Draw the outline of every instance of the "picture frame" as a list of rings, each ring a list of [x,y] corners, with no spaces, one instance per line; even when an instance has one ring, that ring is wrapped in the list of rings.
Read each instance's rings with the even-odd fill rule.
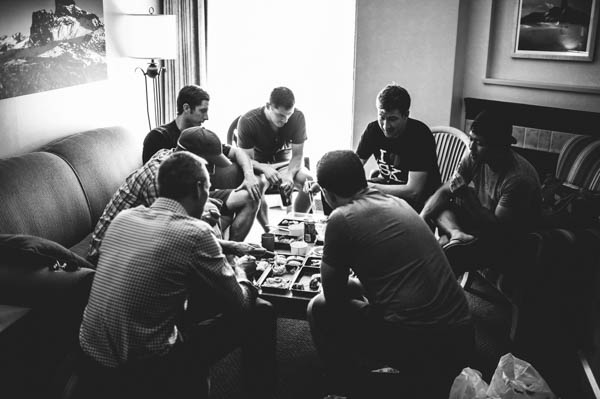
[[[515,32],[513,39],[513,58],[546,59],[552,60],[593,61],[598,18],[598,8],[600,0],[517,0],[518,6],[515,19],[516,23]]]
[[[103,0],[58,0],[46,2],[37,0],[11,0],[0,3],[0,100],[86,84],[108,79],[104,19]],[[54,9],[47,10],[42,8],[47,2],[55,5]]]

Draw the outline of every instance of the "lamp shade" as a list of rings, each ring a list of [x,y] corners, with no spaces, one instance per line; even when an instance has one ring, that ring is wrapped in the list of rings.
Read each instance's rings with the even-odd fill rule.
[[[134,58],[155,59],[172,59],[176,58],[177,48],[177,40],[176,19],[175,15],[126,15],[122,22],[126,27],[126,33],[120,41],[121,42],[123,55]]]

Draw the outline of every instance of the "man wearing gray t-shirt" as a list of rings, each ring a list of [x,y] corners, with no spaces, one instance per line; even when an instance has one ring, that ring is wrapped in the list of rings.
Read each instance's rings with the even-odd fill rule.
[[[327,201],[333,209],[327,224],[321,270],[323,292],[310,301],[308,308],[308,317],[315,346],[327,369],[329,388],[337,394],[352,394],[360,390],[362,360],[376,360],[430,382],[428,388],[439,389],[439,393],[420,397],[441,397],[448,392],[453,379],[465,365],[473,342],[473,332],[466,298],[453,275],[447,260],[429,228],[406,201],[368,187],[361,161],[355,153],[343,150],[326,153],[317,165],[317,180]],[[350,268],[358,278],[349,278]]]
[[[515,252],[519,235],[534,228],[538,220],[541,203],[541,191],[539,178],[535,169],[526,159],[513,151],[510,146],[517,141],[512,136],[512,126],[501,113],[483,111],[474,119],[470,133],[470,153],[463,158],[451,180],[438,189],[429,199],[420,214],[430,225],[438,227],[440,234],[440,241],[446,252],[457,275],[469,269],[488,267],[507,272],[506,266],[516,263],[506,257]]]

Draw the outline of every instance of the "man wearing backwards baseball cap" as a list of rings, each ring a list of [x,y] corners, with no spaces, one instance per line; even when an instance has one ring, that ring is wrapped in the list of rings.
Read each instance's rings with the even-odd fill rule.
[[[439,227],[440,243],[444,248],[457,276],[468,269],[486,267],[498,268],[507,265],[506,256],[515,252],[514,238],[534,227],[539,216],[541,201],[541,192],[540,183],[536,170],[526,159],[513,151],[510,146],[517,141],[512,136],[512,124],[499,112],[483,111],[474,120],[469,133],[470,139],[470,152],[462,160],[450,181],[442,185],[429,199],[420,214],[430,225]],[[492,259],[500,264],[491,264]]]
[[[215,132],[199,127],[191,127],[183,131],[180,137],[176,148],[159,150],[148,162],[128,176],[125,182],[112,197],[98,221],[92,236],[88,257],[91,262],[96,263],[101,249],[100,245],[107,229],[113,219],[120,211],[140,205],[149,206],[158,198],[158,186],[156,178],[160,164],[175,151],[189,151],[205,159],[210,173],[214,172],[214,167],[225,167],[231,165],[233,160],[238,163],[246,157],[238,157],[241,150],[222,144]],[[222,205],[221,212],[232,217],[229,236],[231,241],[220,240],[224,253],[240,256],[252,252],[256,252],[256,248],[243,242],[251,227],[258,209],[259,202],[253,199],[248,190],[243,190],[243,185],[236,189],[216,190],[211,191],[210,195],[214,202]],[[213,226],[218,221],[220,214],[216,206],[207,204],[202,218]],[[246,165],[251,170],[251,165]]]

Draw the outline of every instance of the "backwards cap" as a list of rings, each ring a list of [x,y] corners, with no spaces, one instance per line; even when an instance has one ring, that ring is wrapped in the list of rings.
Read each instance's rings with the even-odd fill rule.
[[[490,143],[503,145],[508,144],[515,144],[516,140],[512,135],[512,124],[504,117],[500,113],[484,110],[477,115],[471,126],[471,131],[475,134],[484,138]]]

